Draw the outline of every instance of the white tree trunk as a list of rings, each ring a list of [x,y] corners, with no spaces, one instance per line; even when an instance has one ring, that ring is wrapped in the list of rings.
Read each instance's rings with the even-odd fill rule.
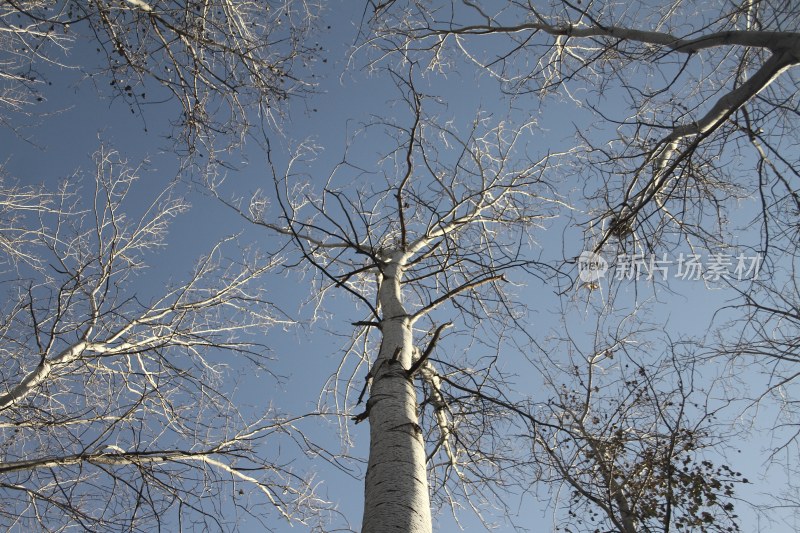
[[[386,533],[390,532],[427,533],[432,532],[424,443],[418,422],[416,395],[413,383],[405,371],[411,366],[413,342],[410,318],[403,307],[400,284],[406,256],[398,251],[391,256],[384,270],[378,297],[382,314],[382,341],[380,351],[372,370],[372,383],[367,407],[369,411],[370,437],[369,463],[365,484],[365,503],[362,533]]]

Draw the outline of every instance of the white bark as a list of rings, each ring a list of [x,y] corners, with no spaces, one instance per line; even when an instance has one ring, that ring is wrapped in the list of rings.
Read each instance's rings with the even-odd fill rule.
[[[389,532],[426,533],[432,531],[424,443],[418,422],[415,388],[406,371],[411,365],[413,346],[411,320],[402,304],[401,281],[406,255],[401,252],[393,253],[384,267],[378,297],[383,315],[381,322],[382,342],[379,354],[372,371],[373,379],[368,402],[370,431],[370,444],[369,463],[365,485],[365,503],[362,533],[382,533]]]
[[[739,31],[724,31],[708,34],[692,39],[685,39],[665,32],[641,30],[633,28],[613,26],[562,24],[550,24],[539,21],[512,26],[492,25],[481,25],[465,26],[457,29],[437,30],[430,33],[441,35],[476,35],[507,34],[542,31],[550,35],[579,39],[584,38],[605,37],[667,47],[674,51],[689,54],[712,48],[726,46],[735,46],[763,48],[775,51],[791,51],[796,54],[800,46],[800,35],[794,32],[745,30]]]
[[[23,399],[49,377],[54,367],[71,363],[78,359],[87,347],[87,342],[80,342],[62,351],[53,361],[42,359],[41,363],[6,394],[0,396],[0,412]]]

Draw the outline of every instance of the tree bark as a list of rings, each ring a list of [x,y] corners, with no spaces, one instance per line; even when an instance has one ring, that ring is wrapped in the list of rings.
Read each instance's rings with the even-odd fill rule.
[[[365,504],[362,528],[362,533],[406,532],[411,533],[428,533],[432,531],[424,445],[421,431],[418,424],[416,395],[412,379],[406,374],[412,363],[413,341],[411,321],[402,303],[401,282],[406,256],[402,251],[391,254],[383,269],[378,299],[383,316],[381,321],[382,341],[379,353],[372,370],[373,379],[367,406],[369,414],[370,434],[369,461],[365,484]]]

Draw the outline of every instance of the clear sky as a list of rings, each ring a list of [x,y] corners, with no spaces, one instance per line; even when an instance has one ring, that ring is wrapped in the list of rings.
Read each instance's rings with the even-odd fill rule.
[[[170,143],[161,136],[170,104],[150,105],[134,112],[105,87],[96,87],[78,72],[49,69],[46,73],[51,86],[27,123],[15,133],[0,127],[0,156],[7,175],[29,184],[44,182],[51,185],[81,169],[91,170],[91,155],[101,143],[117,148],[131,163],[150,160],[136,194],[143,202],[176,177],[177,159],[165,151]],[[385,72],[366,73],[359,59],[348,63],[362,13],[361,2],[338,1],[325,16],[327,30],[318,38],[323,50],[314,69],[319,83],[316,94],[292,102],[288,116],[271,138],[274,159],[279,167],[286,158],[282,155],[299,142],[311,138],[322,150],[307,170],[310,179],[321,183],[343,156],[348,143],[360,124],[385,115],[404,124],[412,119],[396,102],[397,91]],[[234,392],[244,404],[274,405],[291,414],[314,410],[320,390],[339,363],[353,321],[360,319],[348,297],[341,295],[328,301],[321,320],[284,331],[277,328],[263,338],[274,358],[273,372],[283,377],[278,384],[270,376],[242,375]],[[244,224],[233,212],[189,185],[184,186],[194,208],[174,223],[168,248],[160,252],[139,290],[146,294],[150,283],[162,283],[187,271],[213,240],[242,232],[241,241],[270,250],[277,249],[282,239]],[[647,319],[675,339],[705,334],[715,311],[734,295],[721,286],[677,278],[671,269],[669,282],[654,284],[643,278],[637,283],[624,279],[613,282],[622,287],[616,301],[626,305],[653,299]],[[544,338],[568,324],[578,338],[594,327],[594,310],[608,295],[608,279],[603,279],[599,290],[571,289],[564,298],[557,295],[559,288],[519,276],[521,299],[536,303],[527,318],[529,333]],[[447,103],[442,112],[463,128],[479,109],[499,119],[506,115],[509,102],[500,98],[496,83],[466,67],[443,76],[427,77],[425,90],[438,95]],[[597,117],[555,98],[540,110],[538,103],[517,99],[512,114],[539,114],[540,130],[531,133],[529,151],[532,157],[570,145],[576,129],[587,128]],[[353,462],[351,477],[318,458],[291,457],[300,468],[316,472],[322,493],[338,503],[354,530],[360,524],[364,463]],[[257,143],[250,140],[243,150],[226,156],[239,170],[227,170],[226,191],[245,197],[257,188],[271,186],[264,155]],[[565,221],[555,220],[536,237],[546,260],[577,257],[583,249],[582,235]],[[309,286],[299,274],[285,273],[266,279],[275,302],[291,315],[307,321],[310,308],[297,305],[309,299]],[[763,490],[761,442],[754,440],[736,443],[743,451],[733,456],[735,467],[758,485],[741,490],[752,499]],[[517,397],[540,395],[541,380],[523,354],[508,352],[500,366],[516,374]],[[529,499],[517,499],[509,506],[520,510],[514,522],[533,531],[550,531],[548,508]],[[368,162],[385,150],[377,137],[359,136],[350,149],[357,160]],[[335,420],[306,428],[320,445],[336,450],[340,447]],[[349,426],[355,448],[347,452],[361,458],[366,456],[368,425]],[[439,531],[452,531],[456,526],[446,510],[436,517]],[[742,531],[757,530],[754,515],[742,506]],[[580,189],[581,176],[563,176],[564,192]],[[96,58],[90,48],[74,51],[90,65]],[[465,349],[465,343],[455,334],[446,345],[454,350]],[[468,510],[461,516],[466,531],[476,526]],[[678,257],[670,257],[670,268],[677,269]],[[583,221],[589,216],[578,211],[572,216]],[[276,524],[276,531],[298,531]],[[721,368],[710,364],[708,372],[722,372]],[[793,531],[792,526],[769,531]],[[512,531],[502,524],[496,531]]]

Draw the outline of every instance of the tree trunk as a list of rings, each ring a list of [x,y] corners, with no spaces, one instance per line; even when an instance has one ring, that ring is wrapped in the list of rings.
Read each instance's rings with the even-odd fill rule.
[[[418,421],[416,395],[413,383],[406,373],[412,362],[413,342],[410,318],[403,307],[400,284],[406,259],[404,253],[396,252],[390,256],[384,269],[378,296],[382,317],[381,323],[382,341],[378,357],[372,368],[372,383],[367,407],[369,411],[370,437],[369,461],[365,484],[365,503],[362,533],[385,533],[389,532],[428,533],[432,532],[424,444]]]

